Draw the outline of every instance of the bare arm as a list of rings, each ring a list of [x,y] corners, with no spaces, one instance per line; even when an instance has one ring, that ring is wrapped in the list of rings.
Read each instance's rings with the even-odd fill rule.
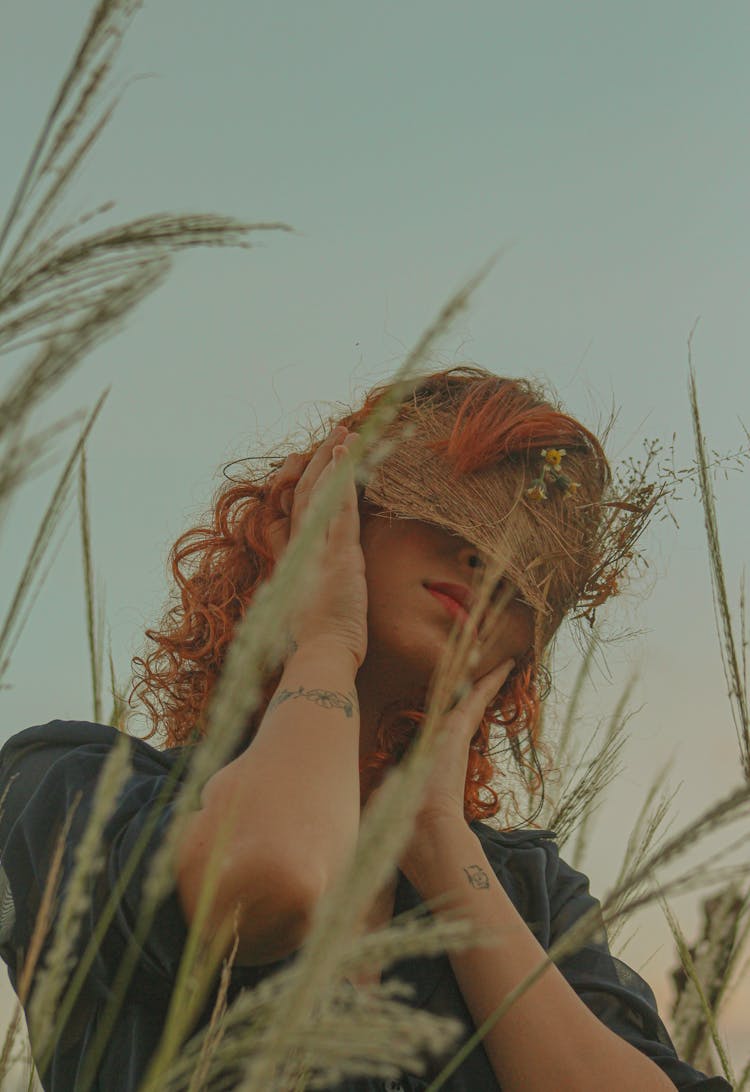
[[[192,817],[183,836],[178,857],[178,890],[188,922],[194,915],[210,856],[223,837],[218,883],[206,930],[209,936],[240,907],[238,962],[260,964],[277,960],[299,947],[308,929],[312,909],[353,852],[359,832],[359,713],[354,680],[367,648],[367,598],[364,561],[359,539],[358,502],[351,465],[342,472],[348,479],[340,507],[329,522],[319,566],[307,586],[292,627],[295,646],[253,741],[244,753],[212,777],[204,789],[201,809]],[[296,532],[316,488],[346,454],[346,429],[336,431],[319,448],[304,471],[292,455],[281,470],[294,494],[287,517],[277,522],[272,536],[277,557]]]
[[[234,816],[221,862],[217,894],[208,924],[210,933],[241,904],[239,962],[261,964],[281,958],[300,945],[308,926],[308,914],[340,863],[346,861],[355,846],[359,827],[359,711],[354,683],[356,664],[345,649],[321,642],[300,647],[289,660],[253,743],[236,759],[214,775],[203,790],[202,807],[191,819],[181,843],[178,865],[178,888],[187,919],[192,920],[209,857],[228,814]]]
[[[496,1078],[506,1092],[601,1092],[602,1088],[610,1092],[674,1092],[674,1085],[657,1065],[605,1026],[582,1002],[557,968],[551,965],[534,984],[514,1002],[482,1040]],[[497,1009],[507,994],[544,960],[546,955],[508,897],[488,861],[477,837],[465,823],[451,822],[435,828],[432,837],[424,840],[425,848],[415,874],[409,876],[424,900],[451,891],[451,902],[437,909],[437,914],[451,913],[473,921],[482,929],[496,930],[501,943],[496,947],[482,947],[451,953],[449,958],[459,986],[477,1028]]]

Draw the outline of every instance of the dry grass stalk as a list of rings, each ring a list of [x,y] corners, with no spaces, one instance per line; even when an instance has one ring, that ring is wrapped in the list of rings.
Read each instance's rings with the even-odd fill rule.
[[[289,621],[298,599],[298,589],[302,587],[316,558],[324,529],[337,504],[346,481],[347,469],[342,467],[319,493],[315,504],[309,507],[302,527],[277,564],[270,580],[259,591],[238,630],[226,656],[221,678],[216,688],[209,716],[209,731],[195,754],[190,771],[175,807],[175,820],[155,857],[144,887],[144,906],[156,906],[171,887],[171,864],[184,819],[197,804],[200,791],[210,776],[227,760],[259,699],[265,672],[283,655]],[[390,393],[382,399],[360,431],[358,441],[351,453],[355,468],[363,475],[382,454],[378,444],[381,434],[396,416],[400,402],[418,382],[415,375],[425,356],[459,311],[466,305],[470,293],[485,274],[486,268],[451,298],[411,352],[398,372]],[[347,902],[352,904],[352,892],[347,890]]]
[[[188,759],[185,752],[174,764],[165,779],[130,854],[122,865],[116,882],[97,920],[96,926],[83,953],[60,1006],[53,1035],[57,1037],[69,1018],[106,932],[111,924],[126,887],[130,883],[158,822],[174,793]],[[100,1015],[95,1036],[84,1061],[83,1071],[76,1092],[85,1092],[95,1078],[95,1069],[108,1040],[118,1011],[152,922],[155,908],[151,906],[151,914],[140,913],[121,964],[118,968],[110,987],[110,999]]]
[[[551,963],[558,963],[580,949],[589,938],[623,914],[650,903],[663,895],[666,889],[680,889],[680,879],[659,887],[651,886],[647,892],[636,897],[632,892],[641,890],[644,884],[651,882],[656,870],[672,863],[701,839],[750,814],[750,786],[742,786],[722,799],[675,835],[630,873],[603,900],[600,908],[595,907],[576,922],[549,950],[545,959],[513,990],[505,997],[500,1005],[462,1046],[425,1092],[436,1092],[515,1001],[537,981]],[[698,884],[711,882],[716,873],[701,866],[690,873],[691,879]]]
[[[18,983],[17,992],[18,1001],[6,1034],[0,1059],[0,1075],[4,1075],[9,1067],[11,1051],[20,1023],[20,1015],[28,1000],[37,964],[51,925],[67,838],[75,812],[80,802],[80,793],[75,799],[63,823],[56,842],[27,953]]]
[[[22,628],[19,624],[21,609],[31,593],[43,558],[67,503],[74,467],[107,394],[101,396],[85,425],[61,473],[32,545],[22,573],[17,583],[14,595],[0,631],[0,681],[5,676],[14,647]]]
[[[0,251],[25,214],[31,197],[43,179],[51,174],[61,153],[89,114],[92,96],[85,86],[83,94],[75,98],[76,89],[91,79],[90,74],[97,56],[108,42],[110,47],[106,52],[107,69],[111,63],[129,21],[138,5],[130,0],[100,0],[93,12],[76,53],[65,75],[42,128],[0,231]],[[28,218],[33,222],[33,212]]]
[[[161,1074],[168,1069],[190,1031],[204,1004],[233,928],[226,922],[207,945],[204,939],[210,910],[220,877],[222,865],[236,819],[239,803],[235,800],[232,808],[227,810],[218,829],[206,869],[202,877],[200,894],[192,919],[178,969],[158,1048],[152,1058],[143,1083],[143,1092],[150,1087],[158,1089],[161,1083]],[[235,932],[237,916],[235,911]]]
[[[558,844],[562,847],[576,829],[581,830],[597,806],[604,791],[620,771],[619,757],[627,738],[623,733],[628,717],[625,712],[633,684],[632,680],[626,686],[611,717],[601,747],[583,767],[583,761],[595,737],[588,744],[578,764],[578,776],[567,784],[553,814],[549,820],[550,828],[556,832]],[[577,853],[577,859],[581,857],[583,843],[581,839]]]
[[[102,714],[102,696],[103,628],[101,614],[97,615],[92,562],[91,537],[88,504],[86,454],[85,445],[81,451],[79,466],[79,507],[84,577],[84,590],[86,610],[87,633],[91,678],[94,722],[100,722]]]
[[[227,1009],[227,998],[231,975],[239,945],[239,936],[237,926],[238,915],[235,913],[233,946],[228,956],[223,963],[219,987],[209,1023],[203,1041],[199,1057],[191,1078],[188,1092],[200,1092],[204,1087],[212,1059],[221,1043],[225,1030],[222,1025]]]
[[[571,750],[576,722],[581,699],[590,671],[598,641],[598,633],[592,628],[585,647],[584,654],[578,669],[570,696],[567,700],[561,730],[555,742],[555,763],[558,768],[564,768],[571,759]]]
[[[601,804],[605,790],[619,774],[622,768],[619,762],[620,754],[627,740],[624,730],[632,714],[628,707],[635,679],[631,678],[624,689],[609,722],[601,751],[589,765],[588,774],[589,782],[586,790],[581,794],[585,799],[576,828],[576,838],[571,861],[574,868],[581,868],[583,864],[591,820],[594,813]]]
[[[750,1088],[750,1059],[749,1059],[742,1071],[735,1087],[735,1092],[747,1092],[747,1089]]]
[[[742,767],[746,778],[750,781],[750,715],[746,685],[746,640],[744,625],[738,641],[735,636],[722,559],[713,486],[708,468],[708,460],[699,411],[696,380],[692,362],[692,340],[695,329],[694,325],[688,339],[689,381],[690,402],[699,475],[699,484],[708,544],[713,594],[723,665],[728,687],[728,694],[739,745]],[[744,624],[744,605],[741,611],[741,619]]]
[[[130,0],[104,0],[96,6],[77,52],[63,80],[0,231],[0,353],[36,347],[0,397],[0,440],[4,447],[0,461],[0,501],[4,506],[10,493],[19,486],[46,446],[43,435],[21,442],[26,421],[42,399],[53,391],[100,340],[114,332],[135,305],[161,282],[170,265],[170,253],[194,245],[245,245],[252,230],[286,229],[286,225],[243,223],[233,218],[207,214],[180,216],[162,214],[84,234],[93,218],[112,207],[108,204],[49,233],[47,223],[110,117],[114,104],[93,116],[127,26],[138,5]],[[2,655],[21,600],[29,596],[27,577],[32,576],[50,539],[43,536],[36,541],[0,638],[0,677],[7,668],[8,654]],[[95,684],[95,717],[99,719],[100,693]],[[59,495],[47,515],[59,515]]]
[[[2,449],[0,456],[0,531],[2,528],[13,496],[20,487],[46,469],[52,463],[49,454],[52,441],[71,425],[81,423],[81,414],[75,414],[42,430],[25,439],[23,425],[15,425],[0,442]]]
[[[663,788],[670,765],[665,765],[656,775],[651,785],[629,837],[621,865],[614,886],[621,889],[628,874],[636,871],[645,860],[650,852],[658,846],[658,840],[663,834],[664,828],[676,795],[676,789],[670,793],[664,790],[657,801],[656,796]],[[608,930],[610,944],[614,946],[625,923],[628,915],[624,908],[625,896],[623,896],[622,905],[615,903],[613,920]],[[646,885],[645,879],[639,888],[631,889],[630,894],[640,894]]]
[[[683,948],[687,948],[684,938],[675,936],[683,968],[672,973],[677,991],[672,1013],[675,1042],[685,1059],[701,1069],[711,1065],[708,1035],[715,1039],[715,1025],[722,1005],[727,995],[746,940],[749,920],[750,893],[744,892],[734,883],[702,903],[703,928],[701,937],[688,954],[693,973],[684,958]],[[705,1014],[708,1007],[710,1019]]]
[[[682,1059],[709,1073],[713,1070],[710,1052],[706,1049],[709,1037],[715,1048],[725,1077],[732,1084],[736,1083],[733,1071],[717,1028],[717,1015],[720,987],[735,938],[740,897],[737,888],[733,885],[704,903],[706,919],[703,941],[696,951],[691,951],[678,923],[665,900],[659,900],[677,946],[684,980],[672,1013],[675,1045]]]
[[[244,1092],[266,1086],[278,1078],[293,1040],[303,1026],[311,1020],[317,998],[328,982],[339,976],[341,959],[348,939],[352,936],[363,912],[387,880],[409,838],[436,753],[435,740],[440,731],[444,715],[465,687],[472,654],[472,623],[478,625],[503,566],[498,564],[487,568],[467,625],[449,641],[437,669],[425,719],[408,753],[385,779],[378,795],[363,813],[358,844],[353,859],[318,905],[312,928],[299,955],[303,977],[285,1005],[284,1020],[248,1064],[240,1089]]]
[[[108,657],[110,677],[110,695],[113,704],[107,722],[119,731],[126,731],[128,712],[128,706],[126,693],[118,687],[110,642],[108,653]]]
[[[101,114],[62,163],[58,162],[80,132],[103,85],[124,30],[138,4],[104,0],[96,8],[86,35],[52,110],[0,236],[0,252],[13,231],[17,231],[15,249],[0,270],[0,311],[15,309],[0,327],[0,344],[11,350],[41,337],[43,348],[0,407],[0,430],[18,436],[31,408],[57,385],[98,338],[110,332],[138,300],[144,277],[152,289],[167,270],[166,250],[209,242],[242,244],[253,225],[240,225],[225,218],[150,218],[71,242],[70,235],[79,225],[66,227],[31,248],[102,127]],[[426,746],[419,745],[434,735],[465,668],[459,648],[453,648],[453,663],[440,675],[423,733],[402,767],[390,775],[387,789],[363,825],[361,844],[352,868],[356,899],[363,901],[392,866],[414,813],[398,807],[400,792],[419,789],[430,772]],[[372,1072],[371,1055],[393,1058],[394,1041],[399,1045],[405,1016],[403,1005],[388,1007],[387,990],[361,992],[354,998],[343,990],[339,1004],[360,1009],[358,1020],[342,1023],[335,1003],[321,1013],[328,1023],[309,1021],[310,1005],[300,1006],[296,1028],[288,1037],[282,1066],[295,1054],[294,1064],[348,1074],[355,1059],[350,1049],[347,1070],[340,1058],[342,1028],[354,1037],[380,1012],[393,1017],[379,1044],[362,1050],[362,1072]],[[347,931],[332,937],[337,918],[326,909],[319,919],[311,954],[296,969],[295,992],[310,992],[312,982],[325,966],[341,971],[384,950],[385,938],[367,937],[358,950]],[[610,920],[633,904],[633,892],[646,883],[657,865],[673,861],[694,841],[695,827],[656,852],[636,858],[607,903]],[[237,655],[236,666],[258,676],[280,645],[280,633],[272,632],[265,643],[249,630],[251,638]],[[241,716],[239,679],[227,679],[224,705],[213,716],[218,736]],[[748,771],[747,714],[743,671],[730,662],[734,708],[739,704],[741,748]],[[737,795],[721,802],[697,823],[702,833],[719,828],[733,814],[742,814],[743,800]],[[445,1048],[435,1017],[408,1010],[409,1021]],[[579,943],[587,930],[599,927],[593,919],[549,953],[556,959]],[[238,1046],[226,1033],[234,1011],[218,1016],[213,1030],[223,1030],[212,1057],[219,1057],[221,1046]],[[169,874],[167,857],[160,859],[161,875],[153,875],[152,901],[163,895]],[[217,750],[195,777],[198,788],[220,764]],[[289,980],[278,974],[266,993],[289,998]],[[266,599],[267,612],[278,610],[284,585],[280,580]],[[266,1063],[279,1048],[279,1035],[269,1028]],[[426,942],[421,924],[414,932],[413,949]],[[253,624],[261,628],[263,600],[260,596]],[[417,359],[432,341],[431,331],[415,351]],[[16,481],[4,460],[0,480]],[[529,984],[521,984],[503,1004],[507,1007]],[[333,490],[328,511],[321,506],[319,527],[336,501]],[[28,213],[27,200],[38,193],[37,205]],[[450,304],[437,323],[451,321]],[[48,176],[52,181],[45,191],[41,183]],[[391,953],[405,939],[392,941]],[[703,451],[698,465],[707,467]],[[284,225],[254,225],[263,229]],[[257,686],[249,701],[257,701]]]
[[[38,976],[28,1009],[29,1027],[42,1074],[54,1045],[50,1038],[55,1022],[55,1015],[72,967],[75,961],[75,950],[82,921],[90,902],[90,887],[105,864],[103,832],[131,770],[131,746],[128,738],[122,737],[108,755],[95,789],[89,818],[82,836],[75,849],[73,866],[62,903],[56,918],[55,928],[42,970]]]
[[[475,945],[480,941],[489,944],[497,943],[496,937],[480,933],[466,921],[422,917],[418,910],[400,916],[382,930],[353,938],[341,956],[340,975],[347,976],[369,966],[374,962],[388,964],[397,960],[441,953]],[[256,1047],[258,1037],[274,1019],[284,1020],[286,995],[294,992],[300,973],[300,967],[295,962],[259,984],[254,990],[244,992],[227,1011],[222,1020],[224,1039],[221,1050],[216,1052],[211,1064],[212,1081],[220,1073],[236,1066],[238,1058],[244,1060]],[[189,1042],[162,1078],[164,1087],[175,1091],[184,1088],[190,1079],[197,1058],[203,1051],[207,1032],[205,1028]],[[353,1053],[362,1055],[368,1041],[369,1029],[365,1023],[361,1028],[350,1026],[349,1040]],[[334,1004],[334,997],[352,995],[338,981],[329,983],[321,997],[321,1004]],[[403,1014],[408,1028],[413,1009],[406,1007]],[[425,1046],[416,1040],[412,1045],[416,1053]],[[380,987],[372,986],[375,995]]]
[[[658,890],[651,888],[642,897],[635,894],[645,885],[649,885],[657,871],[663,869],[697,846],[705,837],[723,830],[733,823],[745,821],[750,817],[750,786],[742,785],[726,795],[637,864],[612,890],[603,904],[606,917],[611,918],[652,902],[658,895],[666,895],[699,887],[711,886],[744,875],[750,867],[747,863],[714,868],[702,862],[674,879],[662,881]],[[719,854],[713,853],[711,859],[715,861],[746,842],[746,832]]]
[[[328,986],[318,1008],[315,1020],[300,1026],[290,1038],[289,1048],[280,1071],[269,1084],[258,1087],[289,1090],[292,1083],[302,1081],[306,1072],[311,1082],[310,1087],[327,1086],[347,1075],[397,1076],[400,1067],[422,1072],[424,1052],[444,1051],[462,1031],[457,1021],[417,1010],[400,999],[410,996],[412,988],[396,980],[366,989],[355,990],[347,983],[339,981]],[[259,987],[234,1003],[224,1018],[221,1045],[212,1057],[203,1087],[213,1089],[221,1087],[236,1089],[249,1053],[262,1049],[276,1022],[283,1019],[284,1009],[272,993],[265,991],[269,1004],[264,1010],[257,1001],[250,1007],[253,996],[260,991]],[[165,1092],[182,1092],[187,1089],[201,1049],[201,1039],[190,1042],[164,1078],[161,1087]],[[277,993],[283,971],[271,979]]]

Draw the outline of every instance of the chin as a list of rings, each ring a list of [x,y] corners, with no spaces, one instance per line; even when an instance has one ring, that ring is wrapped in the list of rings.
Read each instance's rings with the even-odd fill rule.
[[[400,679],[410,689],[418,689],[426,691],[440,665],[446,643],[435,642],[431,648],[415,642],[390,649],[384,654],[383,659],[387,664],[388,676],[394,683]]]

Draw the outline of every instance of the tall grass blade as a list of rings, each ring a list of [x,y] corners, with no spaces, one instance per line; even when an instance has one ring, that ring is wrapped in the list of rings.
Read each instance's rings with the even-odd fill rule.
[[[598,642],[598,634],[592,629],[589,635],[582,660],[577,671],[572,690],[566,706],[562,727],[555,747],[556,765],[562,769],[570,760],[570,750],[572,742],[573,731],[577,721],[581,698],[588,678],[593,658]]]
[[[750,714],[745,683],[745,632],[740,633],[740,650],[735,636],[726,584],[720,544],[713,486],[708,469],[708,460],[698,404],[696,379],[692,361],[692,339],[695,327],[688,338],[689,380],[689,395],[699,476],[698,477],[708,544],[714,604],[728,694],[739,745],[742,767],[746,778],[750,781]]]
[[[698,1057],[706,1035],[710,1035],[726,1079],[734,1086],[735,1077],[716,1024],[716,1002],[709,996],[718,977],[722,972],[721,963],[727,940],[721,933],[732,926],[731,916],[724,915],[717,930],[715,922],[707,949],[704,953],[708,958],[701,961],[700,969],[696,964],[680,926],[666,900],[659,900],[676,944],[681,964],[686,974],[688,983],[680,998],[680,1009],[693,1011],[684,1012],[675,1025],[677,1036],[675,1043],[682,1058],[705,1069],[707,1059],[704,1054]],[[736,899],[737,893],[735,888],[729,892],[733,903]],[[714,962],[718,955],[718,965]],[[708,972],[707,976],[700,971]]]
[[[100,398],[85,425],[65,465],[56,485],[33,542],[0,631],[0,682],[8,670],[12,650],[20,635],[20,628],[17,624],[24,603],[32,591],[37,573],[68,501],[70,484],[77,459],[99,413],[108,392],[105,392]]]
[[[90,937],[66,990],[56,1014],[54,1027],[50,1042],[54,1045],[71,1015],[103,939],[112,922],[125,890],[130,882],[154,832],[155,827],[167,806],[188,760],[188,755],[185,751],[173,765],[163,784],[129,856],[122,866],[114,886],[98,917],[95,929]],[[124,958],[130,973],[124,977],[119,971],[111,987],[111,993],[118,997],[118,991],[123,990],[122,982],[123,976],[128,982],[153,919],[153,914],[146,918],[141,916]],[[38,1057],[37,1064],[40,1074],[44,1075],[51,1059],[51,1047]],[[102,1046],[106,1044],[112,1026],[101,1032]],[[105,1007],[99,1025],[100,1030],[105,1022],[109,1009]]]
[[[41,1055],[53,1046],[49,1041],[58,1008],[75,959],[75,950],[82,921],[89,903],[91,885],[104,866],[103,839],[104,830],[131,770],[131,745],[127,738],[121,737],[106,759],[95,789],[89,818],[82,836],[76,847],[73,865],[43,968],[38,977],[28,1010],[29,1025],[36,1052]]]
[[[124,691],[120,690],[117,682],[110,640],[108,651],[108,658],[110,678],[110,694],[112,705],[108,723],[119,731],[125,731],[127,718],[127,700]]]
[[[97,624],[97,619],[91,551],[91,540],[88,499],[86,459],[85,445],[81,450],[79,465],[79,508],[86,612],[87,634],[92,693],[93,713],[94,721],[100,723],[102,714],[101,681],[100,628]]]
[[[244,1092],[284,1079],[285,1060],[293,1039],[312,1018],[317,998],[327,982],[337,978],[344,948],[368,904],[388,879],[409,837],[435,757],[435,745],[445,714],[465,685],[472,651],[471,621],[480,619],[502,567],[489,567],[472,608],[469,624],[448,643],[435,674],[434,687],[423,722],[410,749],[398,765],[390,770],[374,800],[365,808],[360,825],[359,840],[352,861],[318,905],[312,928],[298,957],[302,975],[295,991],[286,1001],[283,1023],[275,1024],[267,1043],[250,1060],[240,1090]]]
[[[617,760],[627,739],[623,734],[631,714],[628,707],[635,679],[631,679],[626,685],[610,718],[601,752],[589,766],[586,789],[581,794],[583,799],[580,817],[576,830],[576,839],[572,856],[573,867],[582,868],[591,820],[594,813],[601,803],[605,790],[618,775],[621,770]]]
[[[590,743],[581,757],[576,777],[569,780],[549,821],[550,828],[554,830],[559,846],[564,846],[568,839],[598,804],[603,792],[617,775],[620,769],[618,759],[626,740],[624,732],[628,717],[625,712],[634,683],[632,679],[624,689],[612,715],[601,747],[587,763],[583,765]]]

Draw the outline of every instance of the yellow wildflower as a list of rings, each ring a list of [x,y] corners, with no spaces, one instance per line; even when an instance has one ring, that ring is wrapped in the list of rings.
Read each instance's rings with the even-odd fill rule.
[[[545,486],[541,478],[533,483],[526,491],[526,496],[535,501],[542,501],[547,499],[547,494]]]
[[[562,460],[566,453],[565,449],[550,448],[542,450],[541,455],[547,465],[558,469]]]

